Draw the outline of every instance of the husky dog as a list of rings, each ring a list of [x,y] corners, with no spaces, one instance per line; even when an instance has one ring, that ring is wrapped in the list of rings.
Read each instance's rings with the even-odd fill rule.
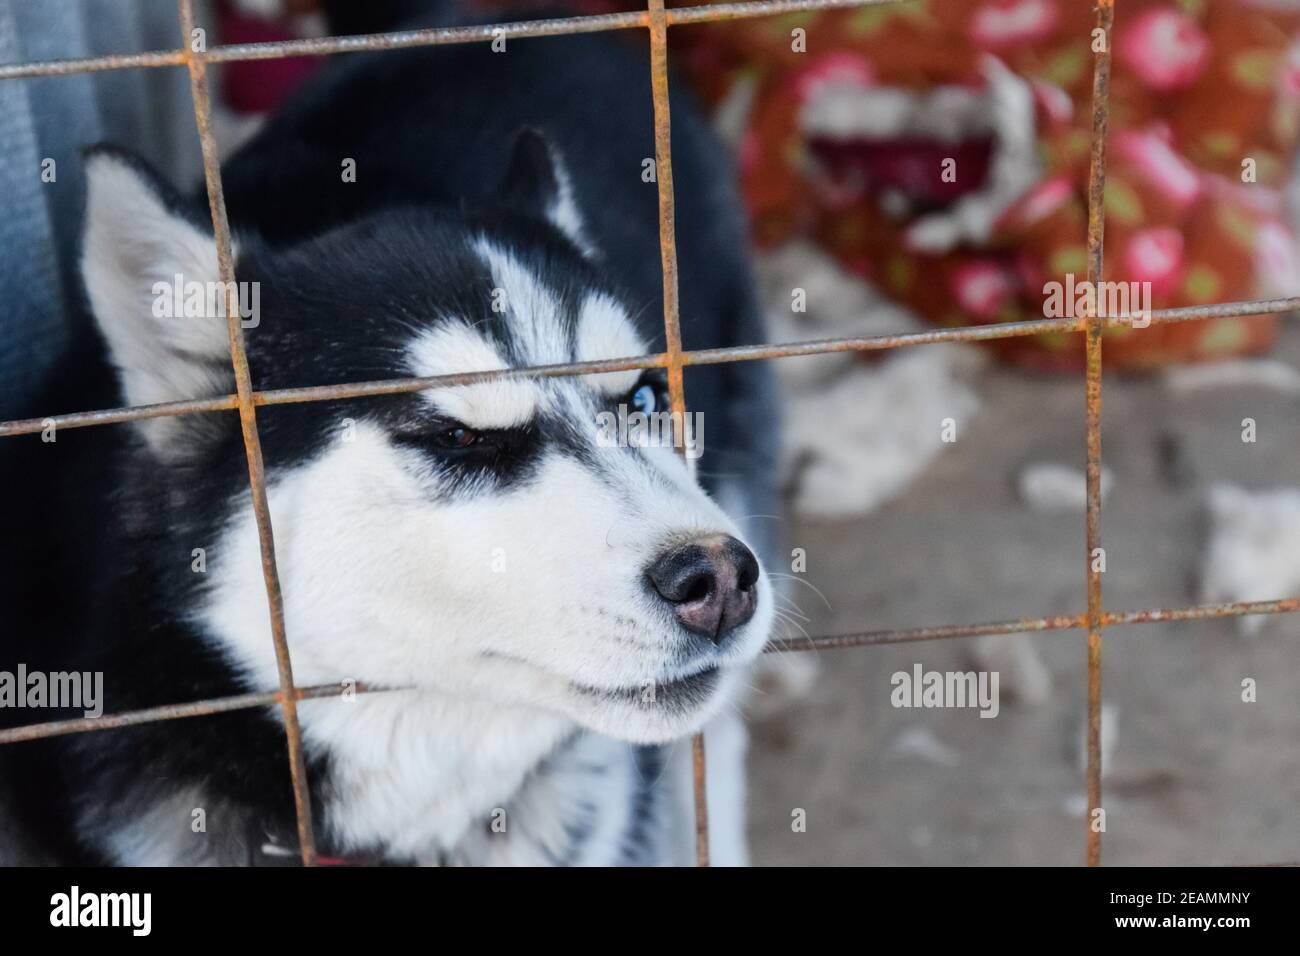
[[[738,685],[770,636],[774,593],[759,557],[771,562],[778,399],[763,362],[690,369],[686,396],[704,425],[699,485],[673,447],[600,441],[600,413],[667,409],[662,370],[508,380],[257,409],[295,683],[399,688],[298,704],[320,853],[355,861],[430,864],[658,864],[690,861],[689,734],[708,725],[714,854],[718,862],[744,862]],[[244,335],[255,388],[273,389],[633,356],[664,349],[653,140],[648,57],[639,34],[510,40],[504,53],[482,44],[347,56],[331,61],[222,170],[240,281],[258,292]],[[102,671],[106,713],[277,688],[277,672],[239,420],[233,413],[207,413],[4,440],[3,669]],[[49,859],[124,864],[268,864],[296,852],[294,812],[281,712],[266,707],[0,747],[10,812]],[[224,317],[166,315],[173,288],[219,281],[204,193],[180,194],[129,153],[101,147],[89,152],[81,274],[104,349],[84,344],[32,404],[32,414],[226,394],[234,390]],[[684,343],[693,348],[764,342],[731,168],[680,84],[671,101]],[[8,725],[62,715],[0,709]]]

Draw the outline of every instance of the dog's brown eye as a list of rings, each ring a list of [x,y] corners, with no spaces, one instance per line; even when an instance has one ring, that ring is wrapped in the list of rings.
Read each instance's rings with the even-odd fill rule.
[[[467,448],[477,443],[480,437],[478,432],[463,426],[457,426],[440,432],[437,436],[439,444],[449,448]]]

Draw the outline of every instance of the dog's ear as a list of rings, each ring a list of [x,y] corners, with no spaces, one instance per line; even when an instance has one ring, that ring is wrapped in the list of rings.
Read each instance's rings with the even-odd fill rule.
[[[138,405],[225,394],[233,389],[226,319],[205,308],[202,315],[185,315],[186,290],[205,289],[221,290],[214,239],[197,214],[187,212],[181,196],[141,159],[116,148],[96,147],[86,152],[87,196],[80,269],[90,305],[120,375],[126,403]],[[181,430],[176,419],[163,418],[140,423],[148,442],[163,458],[175,457],[174,440]]]
[[[567,170],[558,153],[543,133],[533,128],[520,129],[514,142],[506,172],[498,189],[497,198],[505,206],[548,221],[587,254],[591,251],[583,231],[583,223],[577,208]]]

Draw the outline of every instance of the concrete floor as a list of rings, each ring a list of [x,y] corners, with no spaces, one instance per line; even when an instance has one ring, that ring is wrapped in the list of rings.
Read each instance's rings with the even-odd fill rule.
[[[1055,682],[1049,703],[1027,708],[1006,700],[995,719],[980,719],[974,711],[894,709],[889,675],[919,662],[928,670],[966,670],[973,667],[966,639],[824,653],[817,685],[808,696],[755,726],[750,781],[750,839],[756,864],[1079,864],[1084,855],[1084,780],[1079,759],[1086,681],[1084,636],[1076,630],[1033,636]],[[791,521],[788,546],[807,549],[807,579],[824,593],[827,604],[806,588],[796,593],[812,635],[1081,612],[1085,609],[1083,513],[1046,514],[1029,511],[1015,495],[1014,476],[1025,462],[1051,460],[1082,467],[1084,423],[1081,377],[1037,378],[993,365],[975,383],[984,407],[951,448],[898,499],[867,517],[845,523]],[[1118,709],[1118,734],[1104,788],[1103,862],[1110,864],[1220,864],[1300,861],[1300,618],[1271,617],[1260,635],[1243,639],[1229,620],[1108,629],[1103,658],[1104,701]],[[1105,605],[1116,610],[1196,603],[1196,575],[1205,538],[1204,485],[1218,479],[1258,488],[1300,484],[1300,418],[1297,397],[1257,388],[1174,394],[1156,377],[1108,377],[1104,387],[1103,458],[1116,480],[1103,510],[1101,531],[1109,562],[1103,581]],[[1290,324],[1275,356],[1300,365],[1300,326]],[[1242,444],[1239,423],[1249,415],[1260,424],[1257,444]],[[1172,440],[1181,448],[1177,481],[1160,450]],[[1241,680],[1258,680],[1258,702],[1241,701]],[[792,810],[806,810],[807,832],[792,832]]]

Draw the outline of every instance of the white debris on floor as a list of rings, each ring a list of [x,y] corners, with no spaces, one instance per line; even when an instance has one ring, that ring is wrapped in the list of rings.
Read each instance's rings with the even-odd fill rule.
[[[783,711],[794,701],[804,698],[813,690],[819,669],[818,654],[811,652],[764,654],[755,665],[751,679],[752,687],[745,704],[747,714],[759,719]],[[778,640],[797,646],[801,637],[791,634]]]
[[[957,441],[980,406],[975,394],[959,380],[957,368],[961,350],[948,346],[932,345],[908,351],[878,364],[853,367],[822,389],[792,394],[787,401],[784,467],[791,480],[794,510],[808,516],[835,517],[867,514],[905,489],[945,447],[944,432],[947,426]]]
[[[1033,462],[1024,466],[1017,475],[1016,482],[1020,500],[1033,509],[1045,512],[1064,512],[1069,511],[1083,513],[1086,509],[1086,476],[1083,470],[1054,462]],[[1103,465],[1101,472],[1101,498],[1104,503],[1113,482],[1113,475],[1110,469]]]
[[[777,365],[786,399],[785,473],[795,511],[809,516],[840,517],[865,514],[902,491],[944,447],[942,435],[945,420],[951,420],[957,440],[978,408],[978,400],[962,380],[985,361],[983,352],[969,347],[929,345],[865,359],[852,351],[781,360]],[[868,283],[844,271],[834,260],[809,243],[792,242],[760,258],[758,272],[772,342],[780,343],[825,338],[854,337],[911,332],[923,328],[911,314],[879,294]]]
[[[1237,359],[1218,362],[1173,366],[1164,371],[1164,382],[1172,391],[1182,393],[1209,388],[1233,388],[1254,387],[1270,389],[1290,394],[1300,394],[1300,370],[1283,361],[1274,359]]]
[[[925,327],[909,312],[876,291],[869,283],[845,271],[834,259],[811,243],[796,240],[758,257],[756,272],[770,340],[776,344],[816,339],[895,334],[918,331]],[[784,359],[774,363],[786,391],[795,394],[824,386],[828,380],[858,364],[856,352],[839,352]]]
[[[889,749],[891,753],[900,756],[915,758],[926,762],[949,767],[957,765],[961,762],[957,752],[939,739],[932,730],[924,726],[915,724],[902,729],[892,742]]]
[[[1207,497],[1210,529],[1200,578],[1200,600],[1205,603],[1276,600],[1300,594],[1300,488],[1280,488],[1262,491],[1252,491],[1230,484],[1222,483],[1210,486]],[[1264,614],[1236,618],[1239,634],[1250,635],[1258,633],[1269,619]]]
[[[1115,705],[1103,703],[1101,710],[1101,730],[1100,749],[1102,778],[1107,777],[1113,768],[1115,748],[1119,738],[1119,708]],[[1081,772],[1087,770],[1087,726],[1085,713],[1082,722],[1081,730],[1077,739],[1077,764]]]
[[[971,645],[971,657],[980,670],[999,673],[999,687],[1017,703],[1026,706],[1037,706],[1047,701],[1052,692],[1052,678],[1029,634],[1011,634],[989,635],[976,638]]]

